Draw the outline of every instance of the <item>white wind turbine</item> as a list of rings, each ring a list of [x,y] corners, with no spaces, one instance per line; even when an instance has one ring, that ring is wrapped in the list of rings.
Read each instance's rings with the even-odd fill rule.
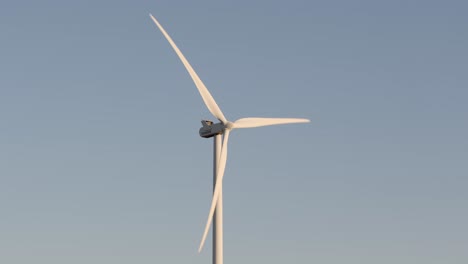
[[[209,110],[220,122],[215,124],[210,121],[202,120],[202,126],[199,132],[201,137],[207,138],[214,137],[214,191],[208,218],[198,251],[201,252],[208,233],[212,220],[214,221],[213,230],[213,264],[223,264],[223,238],[222,215],[222,183],[226,164],[227,156],[228,139],[231,130],[239,128],[249,128],[274,125],[296,123],[306,123],[311,121],[307,119],[293,118],[242,118],[232,122],[228,121],[207,89],[189,63],[168,34],[157,20],[150,14],[151,18],[166,38],[180,59],[193,80],[205,104]],[[220,145],[222,135],[224,135],[222,145]]]

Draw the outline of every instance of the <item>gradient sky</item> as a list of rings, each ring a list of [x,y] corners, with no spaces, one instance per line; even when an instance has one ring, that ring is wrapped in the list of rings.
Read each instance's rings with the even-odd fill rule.
[[[211,263],[210,242],[200,256],[197,250],[210,204],[212,141],[198,137],[199,120],[211,118],[186,70],[147,14],[154,14],[179,46],[230,120],[252,116],[310,118],[312,123],[233,131],[224,185],[225,223],[225,263],[325,263],[329,264],[468,263],[468,3],[462,1],[234,1],[50,1],[2,1],[0,7],[0,262],[7,264]]]

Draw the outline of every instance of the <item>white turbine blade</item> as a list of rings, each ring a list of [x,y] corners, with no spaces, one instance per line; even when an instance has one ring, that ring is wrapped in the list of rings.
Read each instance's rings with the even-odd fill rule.
[[[234,128],[248,128],[265,126],[276,125],[284,124],[299,123],[307,123],[311,121],[307,119],[295,118],[243,118],[234,122],[233,125]]]
[[[222,182],[226,165],[227,158],[228,136],[229,138],[230,129],[226,129],[224,135],[223,143],[218,166],[216,180],[215,188],[214,189],[212,201],[209,213],[208,218],[202,238],[199,248],[200,253],[202,249],[209,231],[210,226],[213,218],[214,213],[219,197],[220,192],[222,188]]]
[[[184,65],[194,82],[205,104],[209,110],[216,118],[224,123],[228,122],[225,117],[210,93],[191,66],[185,57],[176,45],[171,38],[160,24],[155,18],[155,17],[150,14],[151,18],[166,38]]]

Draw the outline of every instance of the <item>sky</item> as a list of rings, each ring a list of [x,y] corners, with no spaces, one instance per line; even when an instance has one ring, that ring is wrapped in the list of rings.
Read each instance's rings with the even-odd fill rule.
[[[229,120],[245,117],[295,117],[311,119],[311,123],[238,130],[231,133],[227,167],[224,182],[224,263],[360,263],[468,263],[468,255],[468,85],[468,22],[466,1],[168,1],[1,1],[0,6],[0,262],[12,264],[55,263],[211,263],[210,240],[201,254],[196,253],[210,205],[212,173],[212,141],[198,136],[201,119],[212,119],[186,70],[148,15],[152,13],[167,30],[206,85]]]

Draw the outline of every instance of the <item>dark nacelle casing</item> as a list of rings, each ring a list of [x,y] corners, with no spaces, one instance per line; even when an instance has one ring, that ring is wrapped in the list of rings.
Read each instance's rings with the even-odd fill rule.
[[[205,120],[202,120],[201,122],[203,126],[200,128],[199,133],[201,137],[208,138],[221,134],[224,132],[225,128],[224,124],[220,123],[215,124],[214,125],[212,121]]]

